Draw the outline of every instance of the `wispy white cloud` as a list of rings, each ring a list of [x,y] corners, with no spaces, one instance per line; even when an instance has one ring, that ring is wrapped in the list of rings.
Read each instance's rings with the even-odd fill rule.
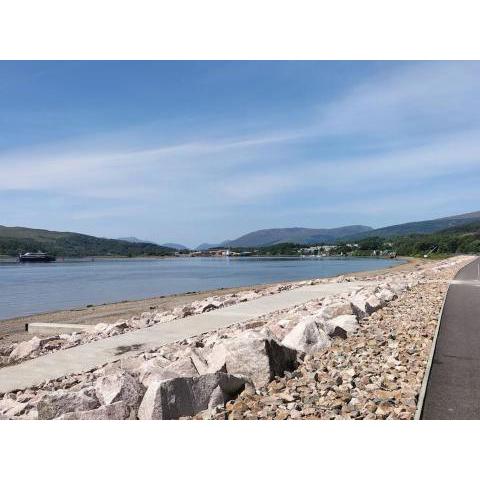
[[[324,134],[337,135],[367,133],[378,135],[398,136],[407,133],[413,133],[418,130],[422,132],[426,129],[441,130],[452,124],[464,124],[474,120],[478,124],[477,108],[480,100],[477,95],[480,66],[479,62],[426,62],[422,62],[395,69],[359,84],[341,98],[333,100],[328,107],[319,111],[320,129]]]
[[[480,176],[480,129],[445,138],[429,144],[386,153],[331,160],[322,158],[308,161],[299,166],[292,163],[269,174],[261,173],[257,174],[253,173],[240,178],[231,179],[222,186],[223,193],[237,200],[244,201],[272,195],[279,197],[283,195],[307,189],[317,189],[318,194],[322,194],[322,188],[331,195],[336,192],[354,196],[355,191],[374,191],[388,187],[395,189],[408,187],[410,182],[422,182],[448,176],[456,177],[460,175],[476,173]]]
[[[256,151],[277,144],[285,143],[298,138],[299,132],[275,132],[256,136],[237,138],[228,138],[156,146],[144,149],[133,148],[127,144],[123,146],[124,138],[108,136],[109,145],[94,145],[92,150],[88,149],[88,139],[49,145],[45,145],[0,153],[0,163],[4,172],[0,177],[0,188],[13,190],[18,189],[50,190],[55,189],[64,190],[81,189],[86,194],[98,192],[94,185],[103,184],[112,185],[119,181],[129,185],[136,173],[153,168],[165,174],[199,173],[220,167],[233,167],[251,162]],[[117,192],[119,196],[127,196],[131,188],[124,188]]]

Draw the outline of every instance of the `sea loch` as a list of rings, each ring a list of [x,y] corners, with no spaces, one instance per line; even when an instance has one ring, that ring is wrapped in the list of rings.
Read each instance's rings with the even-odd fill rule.
[[[334,276],[342,273],[381,269],[398,263],[399,261],[373,258],[343,258],[253,257],[232,259],[222,258],[137,259],[119,259],[87,261],[74,260],[49,264],[23,264],[8,263],[0,264],[0,320],[38,313],[81,307],[91,304],[99,304],[138,299],[170,294],[242,286]]]

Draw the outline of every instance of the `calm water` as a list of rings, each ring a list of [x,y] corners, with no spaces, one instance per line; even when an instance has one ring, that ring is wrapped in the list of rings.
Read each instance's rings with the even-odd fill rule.
[[[98,304],[137,299],[170,294],[230,287],[332,276],[347,272],[379,269],[394,264],[395,260],[368,258],[349,259],[335,258],[233,258],[188,258],[148,260],[126,259],[86,261],[69,261],[47,264],[32,264],[0,263],[0,320],[37,313],[85,306],[89,304]]]

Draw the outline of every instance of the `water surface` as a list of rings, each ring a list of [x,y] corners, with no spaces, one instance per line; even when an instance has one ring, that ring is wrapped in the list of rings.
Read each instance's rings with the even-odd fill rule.
[[[90,261],[69,261],[41,264],[0,263],[0,320],[37,313],[81,307],[88,305],[140,299],[156,296],[231,287],[334,276],[344,273],[384,268],[399,262],[395,260],[369,258],[301,258],[295,257],[271,258],[243,258],[110,259]]]

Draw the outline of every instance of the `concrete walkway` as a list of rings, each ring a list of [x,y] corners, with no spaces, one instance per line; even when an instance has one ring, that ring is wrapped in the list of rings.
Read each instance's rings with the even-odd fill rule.
[[[205,313],[184,318],[100,340],[68,349],[59,351],[26,361],[17,365],[0,369],[0,394],[14,390],[28,388],[65,375],[87,371],[101,365],[115,361],[124,356],[134,355],[136,352],[158,347],[204,333],[256,318],[260,316],[307,302],[322,297],[351,291],[370,282],[350,282],[352,283],[323,284],[298,288]]]
[[[448,290],[443,311],[431,369],[422,410],[421,419],[480,419],[480,260],[477,259],[460,270]]]

